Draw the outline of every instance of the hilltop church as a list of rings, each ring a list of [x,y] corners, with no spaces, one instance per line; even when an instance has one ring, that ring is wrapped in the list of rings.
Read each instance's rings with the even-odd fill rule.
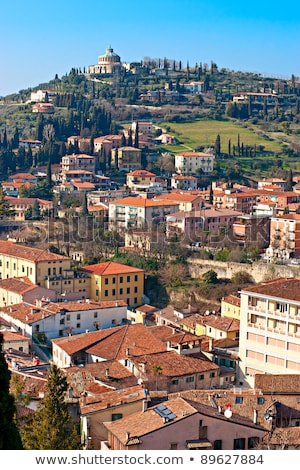
[[[88,73],[95,74],[113,74],[119,71],[122,65],[121,61],[120,56],[116,54],[110,45],[106,50],[105,54],[98,56],[98,64],[89,66],[88,69]]]

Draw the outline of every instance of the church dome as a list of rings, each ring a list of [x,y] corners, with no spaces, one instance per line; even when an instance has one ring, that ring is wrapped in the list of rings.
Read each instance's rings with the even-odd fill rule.
[[[120,62],[120,56],[114,52],[112,47],[110,45],[106,50],[105,54],[104,54],[100,56],[99,57],[98,63],[112,63]]]

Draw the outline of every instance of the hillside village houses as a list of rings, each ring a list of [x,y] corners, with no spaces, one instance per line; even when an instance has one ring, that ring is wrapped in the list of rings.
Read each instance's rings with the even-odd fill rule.
[[[150,304],[145,294],[147,273],[142,269],[111,261],[87,264],[76,247],[72,257],[9,241],[0,241],[0,329],[5,332],[5,351],[11,369],[26,374],[25,360],[32,371],[37,355],[46,371],[51,361],[63,370],[70,385],[68,399],[72,399],[82,428],[82,438],[86,449],[92,443],[96,449],[197,449],[230,450],[251,449],[272,444],[276,448],[281,447],[279,433],[290,432],[293,444],[300,446],[299,370],[300,326],[298,312],[300,280],[296,277],[281,277],[242,287],[240,291],[223,297],[218,308],[215,304],[158,307]],[[69,152],[62,157],[58,170],[53,177],[55,195],[58,199],[57,217],[69,217],[70,213],[63,207],[64,197],[74,196],[82,202],[86,194],[88,213],[99,227],[117,232],[123,236],[125,245],[119,248],[148,255],[154,253],[153,240],[158,245],[155,235],[163,227],[164,244],[177,235],[188,243],[197,239],[202,234],[229,236],[242,247],[251,241],[266,252],[267,262],[278,259],[293,263],[299,256],[299,217],[300,195],[297,185],[287,192],[285,181],[278,179],[263,180],[255,187],[214,183],[211,189],[199,187],[199,174],[210,175],[214,168],[215,155],[210,152],[185,151],[174,154],[175,171],[163,178],[145,168],[142,159],[143,147],[153,148],[159,141],[171,146],[177,142],[163,129],[159,140],[152,121],[133,121],[130,128],[119,134],[94,137],[69,136],[66,143]],[[37,200],[42,214],[52,216],[53,203],[39,198],[21,198],[20,187],[33,188],[38,182],[38,176],[25,173],[15,174],[2,183],[6,201],[14,212],[14,221],[24,221],[26,212]],[[124,64],[110,46],[98,59],[98,64],[89,67],[89,74],[116,74]],[[50,94],[42,91],[31,97],[38,104],[35,111],[52,110]],[[187,93],[202,94],[204,82],[192,82],[184,86]],[[131,131],[133,139],[138,131],[140,146],[122,145]],[[233,97],[235,101],[250,99],[250,94],[243,93]],[[251,101],[265,99],[261,94],[252,94]],[[143,98],[148,101],[154,98],[149,90]],[[162,99],[177,99],[167,92]],[[268,101],[277,100],[277,96],[266,96]],[[35,146],[24,141],[21,146]],[[112,184],[116,175],[118,183]]]

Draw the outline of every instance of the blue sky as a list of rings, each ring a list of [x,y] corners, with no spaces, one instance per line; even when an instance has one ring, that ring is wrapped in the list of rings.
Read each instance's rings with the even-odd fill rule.
[[[0,97],[47,82],[57,74],[61,76],[69,72],[72,67],[85,67],[97,63],[98,58],[110,44],[123,61],[139,61],[146,57],[180,60],[184,66],[214,61],[218,66],[236,70],[255,72],[281,77],[300,76],[300,1],[291,0],[286,3],[254,1],[184,0],[144,0],[118,1],[88,0],[81,2],[66,0],[55,0],[45,3],[35,0],[4,1],[1,7],[0,47],[1,66],[0,81]]]

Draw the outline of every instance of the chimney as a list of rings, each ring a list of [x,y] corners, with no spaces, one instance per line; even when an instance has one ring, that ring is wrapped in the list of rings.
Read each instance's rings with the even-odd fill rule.
[[[109,370],[110,369],[106,368],[105,373],[106,377],[110,376],[109,375]]]
[[[126,432],[126,440],[129,440],[130,436],[130,433],[128,432]]]
[[[256,410],[254,410],[253,415],[253,423],[256,424],[257,424],[258,415],[258,411]]]
[[[130,349],[128,348],[126,348],[126,355],[129,356],[130,354]]]
[[[145,412],[147,408],[147,401],[145,400],[143,400],[142,412]]]

